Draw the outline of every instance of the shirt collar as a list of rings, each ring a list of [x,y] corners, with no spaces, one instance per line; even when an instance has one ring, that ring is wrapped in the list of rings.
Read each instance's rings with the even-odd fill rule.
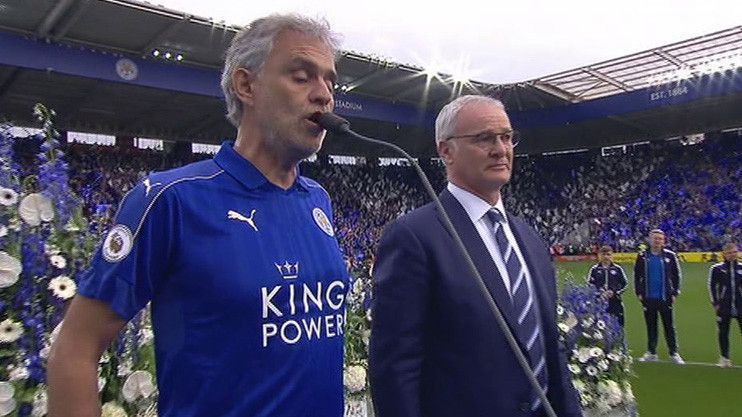
[[[500,211],[507,222],[507,217],[501,197],[493,207],[487,202],[474,194],[458,186],[451,182],[448,182],[447,188],[461,204],[473,223],[476,223],[484,217],[491,208],[496,208]]]
[[[256,189],[267,184],[271,184],[265,176],[247,159],[235,151],[233,141],[225,141],[214,158],[215,163],[223,169],[234,178],[245,186],[250,189]],[[306,178],[302,177],[297,166],[297,176],[293,187],[306,191],[309,187]]]

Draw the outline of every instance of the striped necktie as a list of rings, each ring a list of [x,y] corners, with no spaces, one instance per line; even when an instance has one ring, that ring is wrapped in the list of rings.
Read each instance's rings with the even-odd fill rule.
[[[516,254],[511,242],[507,238],[504,229],[505,218],[498,209],[492,208],[487,214],[492,223],[492,230],[499,251],[505,264],[510,285],[510,293],[513,309],[516,313],[517,321],[516,332],[538,382],[545,391],[548,387],[548,375],[546,367],[545,352],[542,332],[538,316],[535,295],[529,287],[526,278],[526,269]],[[531,403],[531,409],[535,411],[542,404],[538,394],[534,392]]]

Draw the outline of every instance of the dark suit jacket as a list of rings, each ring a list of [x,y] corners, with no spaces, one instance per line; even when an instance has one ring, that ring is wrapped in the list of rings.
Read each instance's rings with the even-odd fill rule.
[[[529,412],[532,389],[486,303],[484,297],[446,230],[434,205],[428,204],[400,218],[388,226],[382,237],[375,266],[370,349],[370,373],[371,391],[378,417],[498,417],[541,416],[542,412]],[[540,236],[519,218],[509,215],[508,220],[526,261],[534,285],[543,327],[549,379],[548,397],[559,417],[581,417],[581,412],[568,373],[564,353],[558,342],[555,274],[547,248]],[[441,193],[442,203],[471,255],[491,294],[502,309],[508,323],[516,323],[507,290],[490,255],[465,210],[449,191]]]

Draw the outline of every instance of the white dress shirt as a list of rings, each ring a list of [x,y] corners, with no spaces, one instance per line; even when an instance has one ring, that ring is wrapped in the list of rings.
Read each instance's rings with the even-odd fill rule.
[[[525,270],[525,276],[530,292],[535,295],[532,284],[530,272],[517,242],[509,225],[508,219],[501,197],[494,206],[479,197],[449,182],[447,188],[461,204],[471,220],[484,243],[496,266],[505,286],[510,294],[510,283],[505,263],[497,246],[493,231],[493,226],[487,215],[490,209],[497,208],[503,215],[505,219],[503,226],[505,235]]]

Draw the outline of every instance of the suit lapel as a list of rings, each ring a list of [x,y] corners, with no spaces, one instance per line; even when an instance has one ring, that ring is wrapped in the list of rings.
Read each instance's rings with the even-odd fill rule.
[[[466,212],[459,202],[447,189],[440,194],[441,202],[453,225],[459,234],[477,269],[482,277],[489,292],[502,312],[504,317],[510,328],[514,329],[515,320],[510,297],[494,262],[491,256],[474,225]],[[465,276],[461,279],[474,279],[469,272],[465,270]],[[438,218],[443,226],[443,221],[439,214]]]

